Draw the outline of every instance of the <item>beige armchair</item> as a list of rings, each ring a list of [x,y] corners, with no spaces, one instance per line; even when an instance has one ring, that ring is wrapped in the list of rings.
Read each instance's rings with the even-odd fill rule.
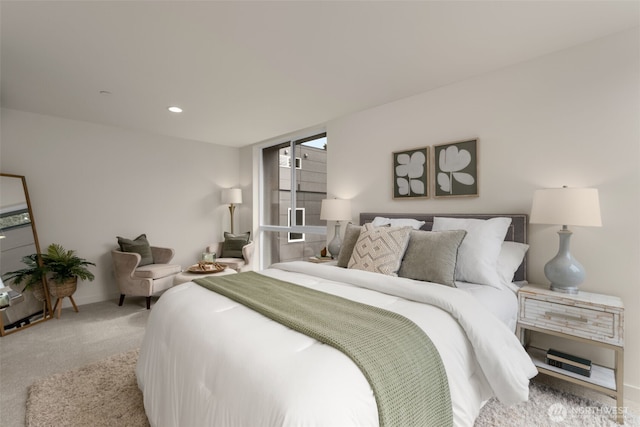
[[[151,246],[154,263],[146,265],[139,266],[141,259],[141,255],[134,252],[123,252],[119,250],[111,250],[114,273],[120,292],[119,306],[123,305],[125,295],[130,296],[142,296],[146,297],[146,308],[150,309],[151,296],[159,293],[173,286],[174,276],[181,272],[181,265],[169,264],[174,255],[174,250],[169,248],[164,248]]]
[[[242,247],[242,258],[216,258],[216,262],[227,266],[237,271],[237,272],[250,271],[253,269],[252,258],[253,260],[254,249],[255,243],[252,241]],[[218,255],[223,253],[223,241],[209,246],[205,249],[208,252],[214,252]]]

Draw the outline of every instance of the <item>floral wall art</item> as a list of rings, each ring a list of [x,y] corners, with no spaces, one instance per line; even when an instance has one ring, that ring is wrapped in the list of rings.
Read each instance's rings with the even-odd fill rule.
[[[477,140],[466,141],[444,144],[434,146],[434,164],[435,186],[434,197],[443,197],[478,196],[477,142]]]
[[[424,198],[428,197],[429,156],[429,147],[422,148],[393,153],[393,166],[394,172],[393,199],[420,198]]]

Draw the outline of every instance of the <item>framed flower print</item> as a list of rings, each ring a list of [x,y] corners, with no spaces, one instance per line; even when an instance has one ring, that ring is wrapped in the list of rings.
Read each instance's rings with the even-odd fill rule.
[[[438,145],[434,145],[434,198],[451,197],[478,196],[478,164],[477,139]]]
[[[393,153],[393,199],[404,199],[425,198],[429,197],[429,183],[428,181],[430,164],[429,159],[429,147],[421,148],[403,151]]]

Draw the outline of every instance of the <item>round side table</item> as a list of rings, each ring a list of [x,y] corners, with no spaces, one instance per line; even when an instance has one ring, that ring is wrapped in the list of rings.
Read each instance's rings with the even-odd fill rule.
[[[209,273],[205,274],[197,273],[192,273],[186,270],[182,272],[175,275],[174,278],[174,286],[191,281],[195,279],[210,276],[220,276],[232,274],[237,274],[237,271],[228,267],[224,270],[216,273]]]

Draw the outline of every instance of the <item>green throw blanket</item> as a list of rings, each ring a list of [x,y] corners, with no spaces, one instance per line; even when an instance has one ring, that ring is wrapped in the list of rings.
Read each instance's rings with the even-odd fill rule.
[[[441,427],[453,425],[450,394],[445,370],[437,349],[425,333],[415,324],[399,314],[272,278],[252,272],[193,280],[198,284],[244,305],[282,324],[339,350],[351,358],[364,374],[373,390],[377,403],[380,426],[390,427],[427,426]]]

